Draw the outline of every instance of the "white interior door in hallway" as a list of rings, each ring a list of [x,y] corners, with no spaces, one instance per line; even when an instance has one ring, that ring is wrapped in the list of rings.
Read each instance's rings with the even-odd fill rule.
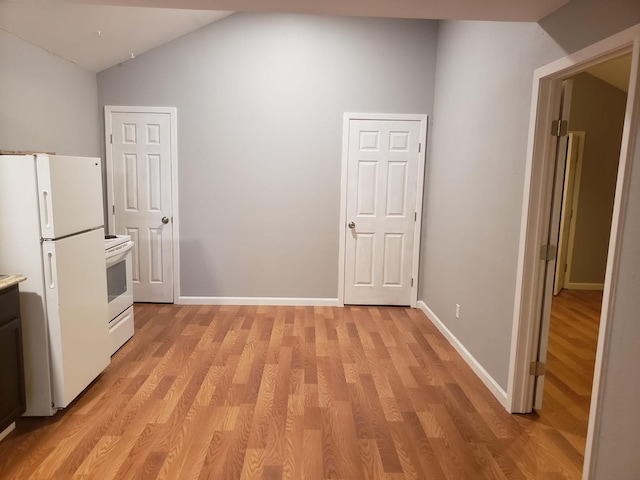
[[[133,276],[134,302],[173,303],[174,296],[172,250],[174,234],[172,204],[172,141],[171,114],[140,111],[117,111],[115,107],[105,107],[105,123],[107,131],[107,162],[110,167],[110,203],[112,210],[111,233],[131,235],[135,245],[133,255]]]
[[[570,132],[567,148],[567,155],[560,220],[560,226],[554,286],[554,296],[559,294],[569,283],[572,252],[575,235],[575,223],[580,180],[580,173],[585,140],[585,132]]]
[[[394,305],[416,305],[415,290],[417,282],[417,247],[419,240],[419,210],[424,170],[422,138],[426,132],[426,117],[407,120],[401,116],[397,119],[348,119],[347,171],[344,240],[344,304]]]

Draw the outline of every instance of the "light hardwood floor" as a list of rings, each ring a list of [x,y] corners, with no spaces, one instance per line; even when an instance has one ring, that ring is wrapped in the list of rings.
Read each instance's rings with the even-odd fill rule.
[[[602,299],[602,291],[564,290],[553,299],[550,325],[547,364],[542,408],[539,412],[541,422],[552,425],[558,429],[564,440],[576,451],[572,453],[574,463],[582,465],[584,454],[592,387]]]
[[[113,358],[110,366],[72,406],[49,419],[20,418],[16,431],[0,444],[0,479],[159,479],[386,479],[579,479],[581,466],[575,443],[564,431],[550,416],[508,414],[420,311],[401,308],[266,307],[139,305],[135,307],[137,333]]]

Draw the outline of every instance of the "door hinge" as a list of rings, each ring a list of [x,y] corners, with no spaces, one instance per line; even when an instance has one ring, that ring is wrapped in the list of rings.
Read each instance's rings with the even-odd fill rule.
[[[568,122],[565,120],[554,120],[552,122],[551,135],[558,137],[564,136],[567,134],[568,128]]]
[[[419,143],[418,153],[419,152],[420,154],[421,150],[421,143]]]
[[[545,363],[535,361],[530,363],[530,365],[529,374],[535,376],[541,376],[545,374],[545,371],[546,367]]]
[[[417,220],[417,212],[414,212],[414,222],[418,221]]]
[[[112,206],[112,213],[114,216],[116,212],[115,205],[114,203]]]
[[[110,134],[110,144],[113,144],[113,134]]]
[[[414,280],[412,277],[411,282],[411,283],[412,288],[414,284]]]
[[[556,260],[557,248],[555,245],[543,245],[540,250],[540,259],[543,260],[547,261]]]

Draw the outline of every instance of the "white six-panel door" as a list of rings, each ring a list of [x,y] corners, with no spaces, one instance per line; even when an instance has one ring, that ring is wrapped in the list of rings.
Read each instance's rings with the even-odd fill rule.
[[[111,166],[115,233],[131,235],[134,242],[133,259],[133,276],[134,302],[173,302],[173,282],[172,249],[173,239],[172,216],[171,119],[168,113],[110,112],[112,138],[106,138],[111,142],[112,162]]]
[[[348,141],[346,211],[344,286],[344,304],[411,305],[414,259],[414,248],[416,228],[416,201],[419,183],[419,170],[421,121],[373,120],[352,119],[349,123]]]

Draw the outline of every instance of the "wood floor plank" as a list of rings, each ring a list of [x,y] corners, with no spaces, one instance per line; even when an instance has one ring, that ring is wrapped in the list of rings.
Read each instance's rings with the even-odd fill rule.
[[[416,451],[415,446],[409,433],[407,424],[402,421],[400,422],[390,422],[390,429],[398,457],[402,466],[402,470],[406,479],[417,480],[424,478],[429,478],[423,468]]]
[[[244,457],[244,463],[240,478],[242,480],[249,480],[262,478],[264,472],[265,462],[265,450],[263,449],[248,448]]]
[[[509,415],[425,316],[417,310],[385,307],[304,307],[135,305],[136,335],[113,356],[111,365],[69,408],[50,419],[20,418],[16,430],[0,444],[0,479],[115,479],[316,480],[501,479],[580,478],[588,410],[589,368],[579,363],[583,355],[590,362],[589,343],[598,330],[591,319],[599,312],[596,295],[579,305],[580,296],[572,293],[558,309],[558,329],[551,337],[547,410],[527,416]],[[582,326],[578,332],[571,330],[573,323]]]
[[[384,469],[377,445],[376,441],[373,439],[360,439],[358,443],[360,454],[360,461],[363,471],[363,480],[377,480],[385,477]]]
[[[285,456],[287,417],[290,397],[289,392],[289,376],[291,371],[292,351],[291,347],[279,348],[278,362],[276,366],[275,383],[275,387],[272,407],[269,416],[269,422],[266,440],[265,459],[266,465],[278,465],[282,466],[284,464]]]
[[[98,441],[95,446],[85,457],[81,465],[77,468],[75,477],[84,478],[90,475],[93,468],[104,459],[108,455],[112,448],[120,438],[119,436],[102,436]]]
[[[562,290],[560,294],[554,297],[552,302],[547,361],[542,409],[538,411],[539,423],[545,426],[542,430],[543,435],[552,442],[562,459],[563,467],[562,472],[569,478],[579,478],[583,463],[589,414],[602,302],[602,291]]]
[[[162,467],[158,472],[157,479],[166,478],[166,479],[179,478],[197,478],[205,462],[209,445],[216,431],[215,424],[217,420],[216,411],[219,408],[210,406],[197,406],[194,404],[196,411],[193,421],[193,426],[198,428],[192,428],[188,431],[188,435],[185,440],[186,446],[185,450],[186,454],[178,455],[175,462],[166,462],[167,458],[164,459]]]
[[[306,480],[324,480],[324,459],[322,433],[320,429],[305,429],[303,436],[303,447],[305,452],[316,452],[312,455],[305,455],[303,459],[303,478]]]
[[[292,395],[289,397],[285,435],[284,456],[279,473],[280,476],[288,479],[297,478],[303,478],[302,475],[304,448],[304,397],[300,395]],[[276,474],[266,470],[264,476],[271,478]],[[277,467],[280,465],[269,465],[268,467]],[[299,400],[295,399],[299,396]]]
[[[207,453],[203,466],[198,477],[199,480],[211,479],[212,480],[222,478],[223,469],[226,461],[226,457],[230,447],[232,432],[225,432],[215,431],[208,446]]]

